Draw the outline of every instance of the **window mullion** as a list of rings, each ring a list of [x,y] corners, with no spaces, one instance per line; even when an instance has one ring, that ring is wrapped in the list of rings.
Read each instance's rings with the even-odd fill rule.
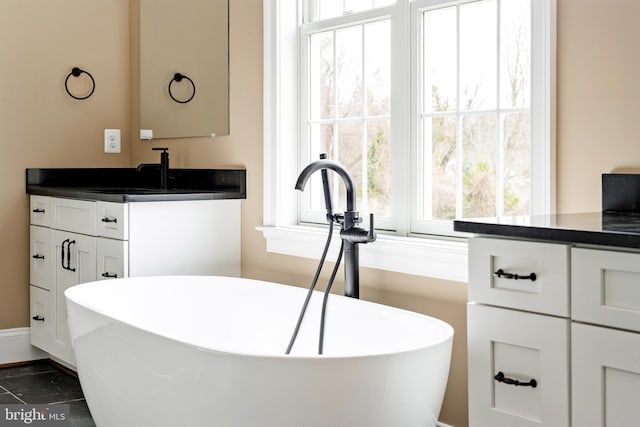
[[[496,39],[496,98],[496,141],[497,146],[496,155],[496,212],[496,216],[500,216],[504,214],[504,193],[505,183],[504,170],[505,151],[503,125],[504,125],[501,112],[501,38],[502,34],[501,27],[501,0],[496,0],[497,16],[496,22],[497,26],[496,31],[497,36]]]
[[[361,173],[362,178],[361,187],[362,196],[361,199],[363,203],[359,210],[364,213],[369,212],[368,181],[368,136],[367,134],[368,122],[365,118],[368,116],[367,101],[367,86],[368,84],[366,72],[366,54],[365,25],[360,25],[361,35],[361,51],[362,95],[361,106],[362,110],[361,131],[361,154],[362,152]]]
[[[416,145],[415,140],[415,113],[412,102],[411,82],[416,80],[414,66],[408,67],[400,64],[413,64],[412,47],[415,45],[411,35],[412,21],[410,0],[398,0],[391,17],[391,94],[391,132],[392,180],[392,200],[391,205],[392,221],[398,234],[407,235],[411,229],[410,225],[415,213],[414,205],[417,193],[416,184],[418,176],[413,159]],[[411,171],[405,174],[401,171]]]
[[[456,91],[456,218],[463,218],[463,164],[464,158],[462,138],[463,135],[462,130],[461,101],[461,88],[460,55],[460,7],[458,4],[456,7]]]

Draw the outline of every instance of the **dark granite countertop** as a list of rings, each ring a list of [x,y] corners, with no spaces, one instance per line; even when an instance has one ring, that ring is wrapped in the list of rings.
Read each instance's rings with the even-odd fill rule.
[[[28,194],[125,203],[130,202],[196,200],[246,199],[246,171],[242,169],[170,169],[167,189],[159,188],[159,170],[146,170],[139,172],[134,168],[51,168],[47,169],[26,169],[26,190]]]
[[[611,212],[594,212],[586,213],[500,217],[454,220],[454,230],[469,233],[510,237],[526,239],[535,239],[571,243],[622,247],[631,248],[640,248],[640,213],[636,212],[615,213]]]

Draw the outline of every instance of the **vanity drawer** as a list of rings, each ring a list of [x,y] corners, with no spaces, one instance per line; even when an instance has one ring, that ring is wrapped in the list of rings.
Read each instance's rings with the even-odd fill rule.
[[[103,280],[128,277],[128,243],[127,241],[104,238],[97,238],[97,280]]]
[[[640,253],[617,252],[578,248],[572,248],[572,316],[574,320],[636,331],[640,331]]]
[[[471,303],[468,310],[469,427],[490,427],[569,426],[569,344],[570,320]],[[512,384],[516,379],[521,385]],[[535,380],[535,388],[530,384]]]
[[[46,196],[30,196],[30,224],[34,225],[45,226],[45,227],[49,226],[50,208],[50,198]]]
[[[52,342],[53,338],[52,319],[51,314],[50,291],[31,285],[30,288],[30,336],[31,344],[41,348],[46,348]]]
[[[569,316],[569,245],[477,237],[469,240],[469,300],[482,303],[566,317]]]
[[[127,240],[129,232],[128,221],[129,217],[128,212],[128,204],[97,201],[97,220],[98,236],[107,237],[120,240]]]
[[[50,224],[52,228],[88,235],[95,236],[97,232],[96,222],[96,202],[80,200],[59,198],[50,198],[50,208],[51,212],[50,219]]]
[[[50,229],[45,227],[30,225],[30,284],[42,287],[46,289],[50,289],[51,283],[50,277],[51,273],[50,240]]]

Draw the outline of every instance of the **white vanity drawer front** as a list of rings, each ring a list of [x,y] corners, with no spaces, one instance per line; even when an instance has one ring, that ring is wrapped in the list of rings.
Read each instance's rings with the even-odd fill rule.
[[[30,224],[34,225],[45,226],[49,226],[50,208],[50,198],[46,196],[30,196]]]
[[[96,223],[96,202],[71,199],[57,198],[51,198],[51,227],[57,229],[95,236],[97,232]]]
[[[469,240],[469,297],[471,301],[567,317],[569,316],[569,245],[477,237]]]
[[[104,238],[97,238],[97,280],[103,280],[128,277],[128,243],[127,241]]]
[[[51,272],[50,239],[50,229],[45,227],[30,225],[30,284],[42,287],[49,290],[51,286],[50,280]]]
[[[577,248],[572,248],[572,316],[575,320],[632,330],[640,332],[640,253],[619,252]]]
[[[572,327],[572,401],[573,427],[618,427],[637,426],[640,418],[640,406],[637,399],[640,394],[640,334],[589,325],[574,323]]]
[[[30,286],[30,339],[32,344],[45,349],[53,341],[53,329],[54,317],[51,317],[51,296],[50,291],[34,286]]]
[[[128,204],[97,201],[97,219],[98,235],[101,236],[121,240],[128,240],[128,221],[129,217],[128,212]]]
[[[471,303],[468,307],[469,427],[511,427],[548,426],[569,427],[569,344],[570,320]]]

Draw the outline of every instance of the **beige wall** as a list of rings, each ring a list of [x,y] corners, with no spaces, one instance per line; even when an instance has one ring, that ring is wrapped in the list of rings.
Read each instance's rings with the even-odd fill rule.
[[[0,232],[2,243],[0,247],[0,329],[28,326],[28,199],[25,194],[25,167],[116,167],[129,165],[128,146],[121,154],[103,155],[103,132],[105,128],[121,128],[126,135],[129,131],[129,74],[128,0],[96,0],[89,2],[82,0],[8,0],[0,2]],[[96,90],[92,97],[84,101],[73,100],[64,91],[64,79],[74,66],[87,69],[96,79]]]
[[[0,2],[0,59],[3,71],[0,83],[0,129],[2,153],[0,160],[0,227],[3,243],[0,247],[0,266],[4,274],[0,284],[0,329],[28,326],[27,198],[24,193],[24,168],[29,167],[78,167],[127,166],[158,159],[151,146],[170,146],[172,166],[197,167],[246,166],[249,192],[242,213],[243,276],[307,286],[316,262],[266,253],[263,236],[254,228],[262,223],[262,0],[230,0],[231,135],[223,137],[141,142],[136,139],[138,121],[137,104],[137,81],[136,36],[129,38],[129,17],[136,21],[135,1],[121,0],[8,0]],[[640,3],[636,0],[558,0],[557,205],[560,212],[599,210],[600,202],[600,173],[640,166],[640,144],[635,121],[640,115],[640,59],[635,44],[640,38],[640,28],[634,20],[640,16]],[[362,298],[430,314],[448,321],[456,330],[452,370],[441,420],[457,427],[466,426],[466,285],[400,274],[364,269],[362,273]],[[96,93],[88,102],[71,101],[61,85],[71,66],[86,67],[97,79]],[[109,126],[123,129],[123,153],[119,156],[102,154],[102,131]]]
[[[640,134],[637,123],[640,116],[640,56],[637,43],[640,38],[640,3],[636,0],[558,0],[558,41],[557,140],[557,208],[558,212],[592,211],[601,209],[600,186],[600,174],[623,169],[638,169],[640,165]]]

